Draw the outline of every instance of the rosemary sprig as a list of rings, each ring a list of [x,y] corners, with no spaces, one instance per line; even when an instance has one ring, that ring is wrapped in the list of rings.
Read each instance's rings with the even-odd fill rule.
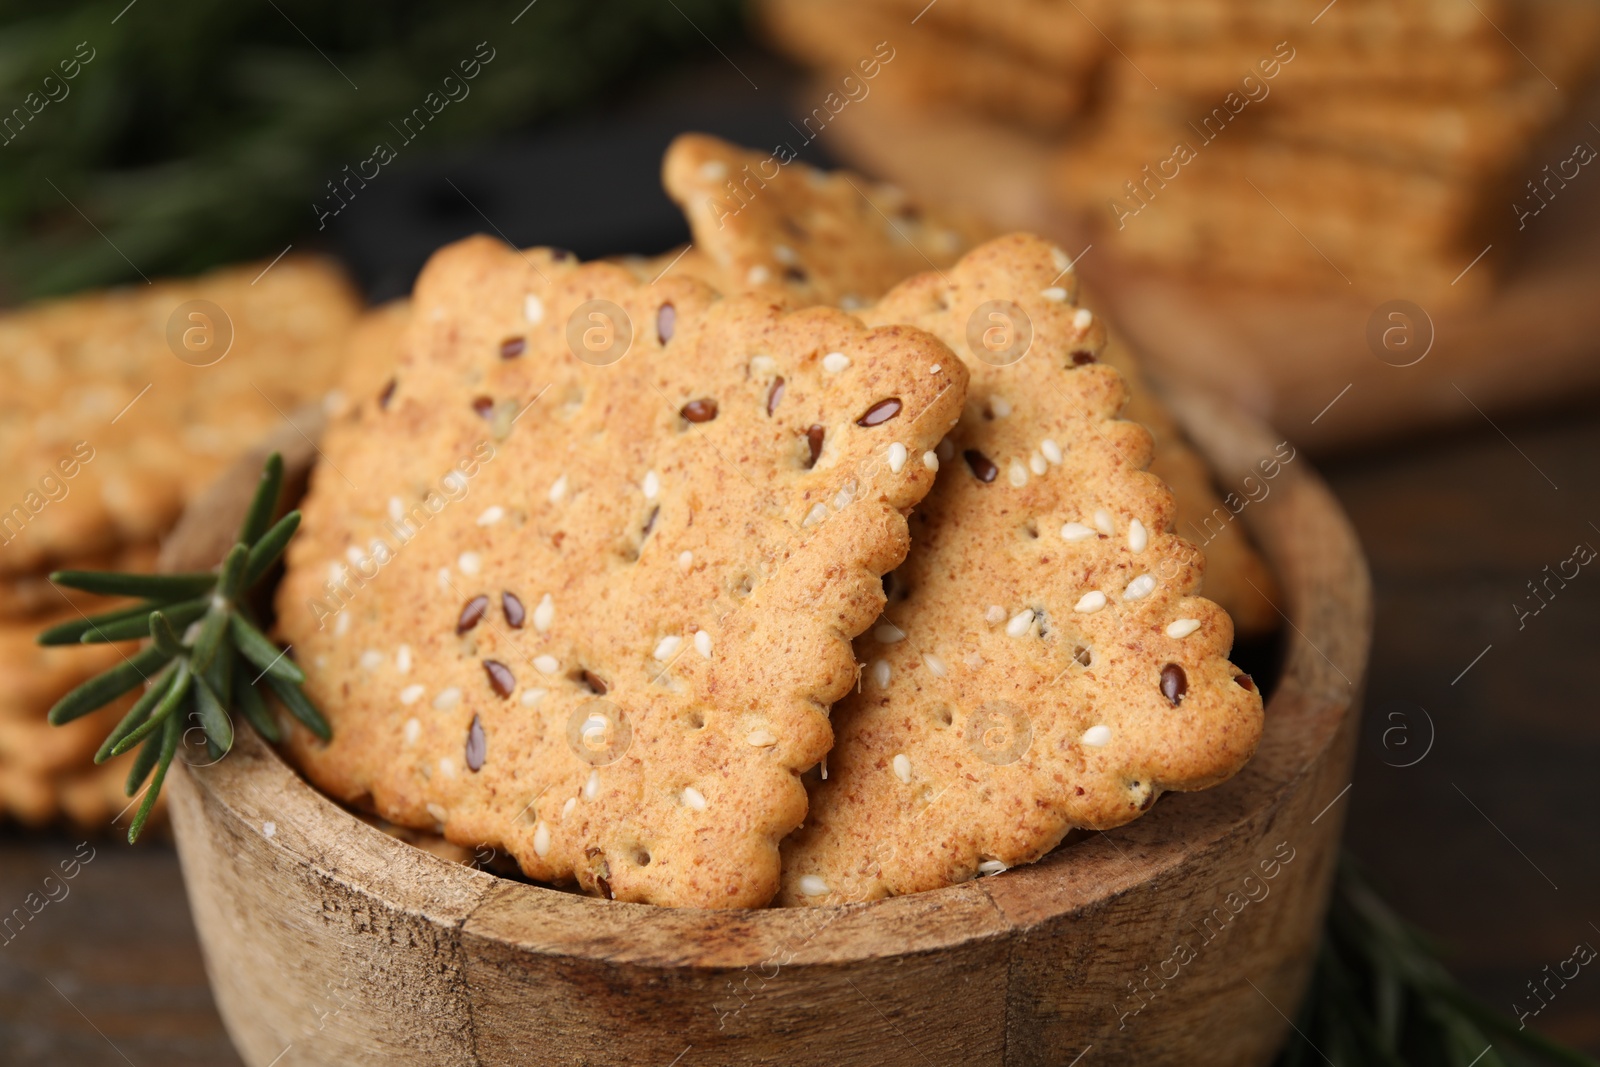
[[[1469,996],[1445,967],[1427,937],[1399,917],[1368,883],[1348,855],[1341,862],[1314,976],[1287,1046],[1277,1061],[1277,1067],[1320,1067],[1330,1061],[1338,1067],[1515,1067],[1526,1064],[1562,1064],[1574,1067],[1600,1067],[1593,1059],[1553,1041]]]
[[[271,524],[283,484],[282,456],[270,455],[236,542],[215,572],[172,574],[59,571],[50,576],[56,583],[89,592],[143,598],[136,605],[57,625],[39,634],[40,645],[88,644],[148,638],[149,645],[65,695],[49,712],[49,722],[58,725],[80,718],[143,684],[146,688],[95,753],[96,764],[138,748],[125,789],[133,797],[148,778],[151,784],[129,829],[129,842],[135,841],[145,825],[190,719],[198,723],[214,760],[228,754],[234,741],[233,711],[240,713],[266,740],[279,741],[282,734],[256,685],[264,681],[294,717],[324,740],[331,735],[326,720],[300,689],[305,674],[261,631],[245,596],[283,552],[301,520],[298,510]]]

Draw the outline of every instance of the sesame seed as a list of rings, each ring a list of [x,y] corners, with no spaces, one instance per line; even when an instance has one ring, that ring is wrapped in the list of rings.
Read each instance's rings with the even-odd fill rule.
[[[924,653],[922,657],[930,672],[936,676],[941,678],[947,676],[947,669],[945,664],[941,658],[932,653]]]
[[[929,369],[929,374],[936,374],[940,372],[942,368],[942,364],[932,364]]]
[[[1008,470],[1008,481],[1015,487],[1020,487],[1026,484],[1028,476],[1027,470],[1020,461],[1014,460],[1010,464]]]
[[[1084,594],[1076,603],[1074,610],[1080,613],[1096,613],[1107,605],[1107,598],[1103,592],[1095,590]]]
[[[350,628],[351,622],[351,616],[347,613],[341,613],[336,620],[335,629],[335,635],[341,637],[347,634]]]
[[[524,301],[523,313],[527,322],[535,325],[541,322],[544,316],[544,306],[540,297],[534,294],[526,294]]]
[[[579,735],[586,746],[593,750],[604,748],[608,724],[604,717],[597,714],[592,714],[585,719]]]
[[[543,633],[549,630],[553,622],[555,610],[551,595],[547,593],[543,596],[533,612],[533,623],[537,632]]]
[[[706,181],[718,182],[722,181],[727,177],[728,171],[727,165],[721,160],[712,159],[703,163],[699,169],[699,176]]]
[[[929,470],[936,472],[939,468],[939,459],[935,452],[930,450],[923,453],[922,460],[924,467]]]
[[[540,688],[531,688],[523,691],[520,697],[520,703],[526,707],[532,707],[538,704],[541,699],[547,694],[547,690]]]
[[[1062,527],[1061,535],[1064,540],[1071,542],[1081,541],[1096,536],[1095,531],[1090,527],[1078,522],[1068,522]]]
[[[1130,522],[1128,534],[1128,541],[1130,550],[1135,553],[1142,552],[1148,545],[1148,532],[1140,520],[1135,519]]]
[[[442,776],[447,777],[454,777],[456,774],[456,768],[453,760],[449,757],[441,757],[438,762],[438,769]]]
[[[413,684],[403,688],[400,692],[399,697],[400,702],[404,705],[410,705],[415,703],[421,698],[425,691],[425,687],[420,684]]]
[[[432,702],[433,707],[438,710],[448,710],[460,704],[462,694],[460,688],[451,686],[438,693]]]
[[[818,502],[812,507],[803,520],[802,525],[807,526],[815,525],[826,519],[828,514],[826,506]]]
[[[784,265],[792,265],[798,262],[798,257],[794,250],[786,245],[781,244],[774,246],[773,250],[774,258]]]
[[[392,521],[397,523],[402,521],[404,517],[404,512],[403,503],[400,497],[396,496],[391,496],[388,501],[388,513]]]
[[[1052,464],[1059,464],[1063,462],[1063,453],[1061,447],[1052,438],[1045,438],[1040,445],[1040,450],[1046,459]]]
[[[472,552],[463,552],[458,556],[457,566],[464,575],[476,575],[481,569],[481,560],[479,554]]]
[[[842,372],[850,365],[850,359],[841,352],[831,352],[824,355],[823,366],[828,373],[835,374]]]
[[[1052,260],[1058,271],[1059,272],[1064,272],[1071,268],[1072,263],[1070,259],[1064,251],[1058,247],[1052,246],[1051,251]]]
[[[904,639],[906,635],[903,630],[891,623],[884,622],[874,627],[873,632],[873,639],[882,644],[892,644]]]
[[[1006,613],[1004,608],[999,605],[990,605],[985,612],[985,617],[986,621],[992,624],[997,624],[1006,620]]]
[[[534,665],[541,673],[549,675],[557,673],[560,667],[559,662],[554,656],[546,654],[538,656],[534,659]]]
[[[1108,535],[1114,533],[1114,523],[1111,515],[1106,509],[1097,509],[1094,513],[1093,519],[1095,526],[1099,532]]]
[[[655,647],[653,654],[654,658],[658,661],[664,662],[672,658],[682,644],[682,638],[677,635],[669,635],[662,638]]]
[[[533,837],[533,848],[537,856],[542,858],[548,854],[551,843],[551,836],[548,826],[541,820],[536,826]]]
[[[903,469],[908,457],[908,450],[904,444],[896,442],[891,444],[888,450],[887,458],[892,473],[898,473]]]
[[[707,806],[707,801],[703,794],[692,786],[684,788],[681,795],[684,806],[696,811],[704,811]]]
[[[370,649],[361,653],[359,660],[359,664],[362,669],[368,671],[372,671],[377,669],[382,665],[383,659],[383,655],[375,650]]]
[[[561,814],[563,821],[569,816],[576,806],[577,800],[576,796],[567,799],[563,806]]]
[[[765,728],[759,728],[747,734],[746,743],[754,747],[769,747],[777,744],[777,737]]]
[[[1044,456],[1036,452],[1030,459],[1029,463],[1029,467],[1035,475],[1044,475],[1048,469],[1048,463]]]
[[[749,364],[751,375],[755,377],[765,377],[776,369],[776,364],[772,357],[763,354],[752,357]]]
[[[964,658],[964,662],[966,666],[974,670],[981,668],[985,662],[982,656],[978,652],[974,651],[966,654]]]
[[[359,549],[354,546],[349,546],[346,551],[346,555],[351,565],[359,567],[363,561],[363,557]]]
[[[1035,618],[1035,612],[1030,608],[1026,608],[1010,618],[1005,629],[1008,636],[1019,638],[1027,635],[1030,631]]]
[[[768,282],[771,277],[770,269],[763,265],[756,265],[751,267],[747,273],[746,281],[749,286],[759,286]]]
[[[1108,726],[1101,724],[1090,727],[1082,736],[1082,743],[1091,747],[1104,747],[1111,739],[1111,731]]]
[[[1009,416],[1013,410],[1012,405],[1003,397],[996,395],[990,397],[989,407],[993,415],[997,418],[1003,418]]]
[[[409,645],[401,644],[397,650],[396,655],[396,668],[398,672],[403,674],[409,672],[412,661],[412,655]]]
[[[552,485],[548,493],[548,499],[551,504],[558,504],[564,499],[568,488],[568,477],[564,472]]]
[[[871,669],[873,678],[879,688],[888,688],[892,673],[891,666],[886,660],[878,659],[873,664]]]
[[[337,584],[341,581],[347,569],[342,563],[337,562],[329,563],[328,574],[328,581],[332,583]]]
[[[597,796],[600,786],[600,779],[598,771],[591,771],[583,787],[583,798],[592,800]]]
[[[834,498],[833,504],[836,510],[842,510],[850,503],[854,496],[855,487],[853,482],[841,488]]]
[[[1167,636],[1176,639],[1185,638],[1200,628],[1201,624],[1199,620],[1191,618],[1182,618],[1174,621],[1167,626],[1166,631]]]
[[[420,721],[415,716],[407,719],[404,725],[403,732],[406,745],[414,745],[419,738],[421,727]]]
[[[710,659],[712,652],[712,642],[711,635],[702,629],[694,634],[694,646],[696,650],[703,658]]]
[[[430,802],[424,808],[436,823],[442,824],[447,821],[448,813],[443,807],[435,803]]]
[[[1068,292],[1064,287],[1056,286],[1052,286],[1041,291],[1041,295],[1047,299],[1056,302],[1065,302],[1068,298]]]
[[[646,499],[654,500],[660,491],[660,479],[656,472],[652,470],[646,473],[641,484],[642,491]]]
[[[911,779],[911,767],[909,759],[905,754],[900,753],[893,756],[892,763],[894,774],[904,783],[909,783]]]
[[[466,478],[460,471],[456,470],[446,475],[441,481],[447,488],[462,489],[466,488]]]
[[[505,509],[497,504],[484,510],[476,520],[478,526],[487,526],[501,521],[505,515]]]
[[[1093,323],[1093,315],[1087,308],[1079,308],[1075,313],[1073,322],[1075,327],[1080,330],[1085,330]]]
[[[1141,599],[1153,592],[1156,586],[1156,579],[1151,574],[1143,574],[1132,580],[1128,585],[1123,594],[1123,600],[1130,601]]]
[[[812,874],[801,876],[798,885],[799,890],[803,895],[812,897],[825,895],[830,892],[829,886],[822,877]]]

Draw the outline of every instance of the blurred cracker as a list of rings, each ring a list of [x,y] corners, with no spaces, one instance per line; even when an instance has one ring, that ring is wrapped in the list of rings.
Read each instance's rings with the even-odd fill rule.
[[[1004,54],[1066,74],[1083,74],[1093,69],[1111,48],[1096,26],[1115,26],[1119,8],[1108,0],[939,0],[872,0],[866,6],[892,14],[904,24],[926,24]]]
[[[57,586],[50,582],[47,573],[28,573],[11,576],[0,577],[0,621],[31,618],[58,612],[65,606],[73,606],[87,614],[110,610],[120,603],[117,599],[98,596]],[[63,565],[78,569],[88,569],[145,572],[154,570],[157,548],[155,544],[135,544],[83,559],[62,561]]]

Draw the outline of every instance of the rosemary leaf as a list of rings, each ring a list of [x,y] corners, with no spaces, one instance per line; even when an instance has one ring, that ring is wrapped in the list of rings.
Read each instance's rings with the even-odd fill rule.
[[[168,718],[163,737],[163,742],[152,781],[129,830],[128,839],[130,844],[136,842],[153,808],[182,734],[182,720],[175,716]]]
[[[83,683],[61,698],[48,714],[49,721],[55,725],[60,725],[88,714],[145,681],[173,657],[152,646],[137,653],[120,664]]]
[[[142,607],[140,613],[84,632],[80,643],[90,644],[130,640],[147,637],[149,633],[147,620],[148,612],[158,606],[154,604],[150,607]],[[179,601],[161,609],[173,628],[184,627],[202,616],[209,606],[211,597],[206,596],[190,600]]]
[[[183,654],[186,650],[162,611],[157,610],[150,613],[148,623],[148,631],[154,646],[169,655],[175,657]]]
[[[281,554],[298,527],[301,517],[300,512],[296,510],[288,513],[261,536],[250,549],[244,580],[244,588],[249,588],[264,575]]]
[[[168,667],[146,690],[136,701],[124,717],[106,738],[94,756],[94,763],[101,764],[111,757],[113,748],[131,732],[145,722],[151,712],[166,694],[174,680],[176,669]]]
[[[231,610],[227,605],[214,603],[209,609],[202,622],[191,652],[191,669],[198,675],[203,675],[208,671],[222,644],[227,628],[227,623]]]
[[[194,679],[197,712],[208,741],[214,742],[223,754],[232,748],[233,741],[233,731],[230,719],[221,698],[203,675],[196,675]]]
[[[114,745],[111,750],[111,756],[118,756],[130,750],[154,732],[164,722],[173,715],[174,711],[183,703],[191,688],[192,674],[188,661],[179,659],[174,674],[174,679],[166,694],[146,721]]]
[[[324,741],[331,739],[331,728],[320,712],[295,684],[275,677],[269,673],[265,675],[265,680],[294,717]]]
[[[125,795],[129,797],[135,796],[148,777],[159,758],[164,741],[164,731],[151,734],[144,740],[130,767],[125,784]]]
[[[245,544],[235,544],[226,556],[220,569],[217,590],[218,595],[226,600],[232,601],[241,591],[240,584],[249,555],[250,549]]]
[[[233,693],[234,697],[233,706],[238,709],[264,739],[276,743],[282,739],[282,733],[275,718],[269,712],[259,691],[244,673],[235,671]]]
[[[46,629],[37,636],[37,643],[42,646],[56,646],[76,644],[99,627],[132,619],[143,620],[159,603],[154,601],[146,601],[139,604],[89,617],[64,622]]]
[[[161,600],[177,600],[197,596],[213,588],[217,580],[217,574],[200,572],[179,574],[135,574],[112,572],[65,570],[51,573],[50,578],[56,584],[100,595],[135,596]]]
[[[304,673],[287,655],[286,650],[281,650],[257,628],[236,611],[231,617],[230,624],[234,645],[242,655],[261,670],[273,676],[298,685],[306,681]]]
[[[277,505],[282,485],[284,468],[281,454],[274,452],[266,459],[257,490],[240,530],[238,541],[245,546],[253,546],[267,529]]]

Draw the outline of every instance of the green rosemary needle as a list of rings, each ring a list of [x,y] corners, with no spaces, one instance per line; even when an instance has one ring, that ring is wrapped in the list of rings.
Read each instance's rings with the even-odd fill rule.
[[[128,776],[126,794],[134,797],[148,778],[149,786],[129,830],[129,842],[136,840],[145,825],[182,738],[193,723],[198,725],[213,759],[225,757],[233,745],[235,711],[269,741],[281,740],[281,732],[257,685],[263,682],[295,718],[323,740],[332,735],[326,721],[300,688],[306,675],[260,628],[245,596],[280,557],[299,525],[298,511],[272,522],[283,484],[282,456],[269,456],[237,540],[215,572],[172,574],[60,571],[50,575],[55,583],[95,594],[142,597],[138,604],[51,627],[37,637],[41,645],[65,645],[148,639],[147,646],[63,696],[49,712],[49,722],[59,725],[86,715],[144,684],[145,688],[96,752],[96,764],[138,749]]]

